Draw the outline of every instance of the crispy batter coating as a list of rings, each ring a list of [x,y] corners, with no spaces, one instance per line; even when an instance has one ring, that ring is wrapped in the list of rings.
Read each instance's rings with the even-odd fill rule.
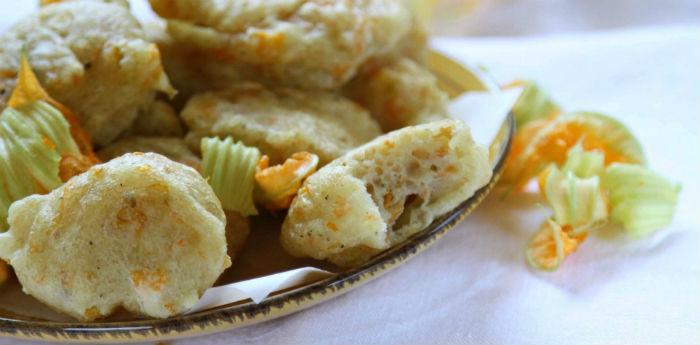
[[[21,49],[25,48],[33,69],[51,96],[77,113],[79,119],[98,146],[106,145],[132,124],[139,110],[151,102],[156,91],[173,92],[160,63],[160,54],[156,46],[146,40],[139,24],[131,15],[126,7],[119,4],[96,1],[71,1],[46,6],[19,22],[0,37],[0,83],[12,87],[18,66]],[[10,92],[5,92],[0,98],[6,97]]]
[[[369,59],[363,64],[360,67],[357,74],[361,74],[374,71],[383,66],[392,63],[398,59],[407,58],[412,60],[420,65],[426,65],[428,54],[428,34],[423,24],[413,15],[410,28],[406,34],[402,36],[394,49],[389,50],[383,54],[375,56]]]
[[[375,254],[405,240],[428,225],[436,218],[457,206],[490,180],[491,173],[487,150],[474,144],[467,125],[455,120],[446,120],[422,125],[409,127],[386,134],[348,153],[324,167],[307,179],[293,201],[281,230],[281,243],[291,255],[327,260],[339,266],[356,266],[366,261]]]
[[[428,34],[426,29],[422,23],[414,16],[412,19],[412,23],[410,28],[406,35],[403,36],[397,45],[396,52],[393,57],[395,58],[400,57],[407,57],[422,65],[424,65],[427,59],[428,51]]]
[[[271,163],[279,164],[296,152],[306,151],[318,155],[321,164],[327,163],[345,152],[370,140],[380,134],[379,127],[366,111],[354,103],[335,93],[323,91],[302,91],[286,88],[267,88],[255,83],[243,83],[222,91],[202,93],[191,98],[180,114],[190,129],[186,139],[194,151],[199,146],[201,138],[207,136],[232,137],[248,146],[254,146],[270,157]]]
[[[250,222],[249,218],[242,215],[238,212],[225,210],[226,221],[226,238],[228,251],[228,255],[234,260],[236,256],[242,249],[250,233]]]
[[[197,69],[218,73],[205,77],[231,78],[250,71],[259,80],[265,80],[271,83],[310,89],[330,89],[337,88],[349,80],[363,62],[372,57],[385,54],[396,47],[399,41],[411,28],[411,13],[401,0],[366,0],[344,1],[308,0],[204,0],[150,0],[151,5],[158,14],[168,20],[168,31],[178,46],[187,51],[200,53]],[[178,73],[172,73],[175,80]]]
[[[135,135],[146,136],[172,136],[183,137],[185,131],[179,117],[173,108],[168,102],[161,100],[156,100],[147,107],[142,109],[129,130],[123,136],[131,136]]]
[[[366,69],[344,88],[344,93],[349,97],[368,109],[372,115],[380,124],[382,130],[386,132],[407,126],[420,124],[448,118],[446,107],[448,100],[447,94],[438,87],[437,79],[425,68],[409,58],[404,57],[392,61],[385,65]]]
[[[168,32],[163,22],[152,22],[144,26],[145,32],[149,40],[153,42],[158,46],[161,56],[163,67],[177,92],[174,103],[177,108],[181,108],[188,99],[196,93],[224,89],[231,85],[244,81],[261,79],[259,73],[249,66],[241,65],[231,65],[221,66],[221,62],[212,58],[207,52],[174,40]]]
[[[182,313],[192,306],[231,262],[226,254],[225,219],[220,203],[207,183],[195,170],[156,154],[128,154],[104,164],[94,166],[87,172],[71,179],[66,184],[46,195],[34,195],[13,203],[9,213],[10,230],[0,235],[0,256],[12,265],[24,291],[56,309],[79,319],[88,321],[109,315],[116,307],[121,306],[133,313],[162,318]]]
[[[198,171],[201,171],[201,159],[191,151],[182,138],[178,137],[145,137],[135,136],[119,140],[100,150],[97,154],[100,159],[105,162],[123,155],[127,153],[140,152],[144,153],[151,152],[160,154],[174,161],[184,164],[193,168]]]

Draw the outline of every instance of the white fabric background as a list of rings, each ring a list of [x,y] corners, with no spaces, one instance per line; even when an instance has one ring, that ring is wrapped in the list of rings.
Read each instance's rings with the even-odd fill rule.
[[[308,310],[287,317],[251,327],[203,337],[171,342],[175,344],[283,343],[288,344],[580,344],[700,344],[700,178],[700,64],[700,28],[697,24],[528,38],[436,39],[433,45],[459,59],[487,66],[501,82],[517,77],[536,78],[567,110],[594,110],[612,114],[624,121],[642,140],[652,167],[684,186],[673,225],[653,238],[636,242],[591,238],[555,273],[533,273],[524,263],[522,250],[527,239],[546,215],[535,207],[539,199],[530,195],[514,196],[504,201],[492,196],[461,225],[427,251],[387,275],[345,295]],[[30,344],[8,339],[0,339],[0,344]],[[8,18],[0,18],[3,25]]]
[[[629,27],[652,26],[687,23],[697,23],[700,19],[700,1],[696,0],[439,0],[446,4],[443,8],[450,9],[449,4],[472,3],[471,12],[458,16],[449,14],[455,11],[443,11],[444,16],[433,23],[435,33],[443,35],[506,36],[528,36],[567,32],[611,29]]]

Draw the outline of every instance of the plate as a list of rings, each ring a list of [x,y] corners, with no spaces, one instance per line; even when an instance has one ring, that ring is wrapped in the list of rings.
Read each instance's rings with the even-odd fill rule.
[[[164,319],[135,319],[132,315],[117,316],[104,321],[89,323],[72,321],[52,311],[32,298],[21,293],[16,281],[7,283],[0,292],[0,335],[24,339],[79,343],[105,343],[153,341],[195,336],[237,328],[273,319],[311,307],[349,291],[401,265],[433,244],[474,210],[487,195],[496,183],[502,171],[505,158],[509,150],[514,128],[513,117],[509,114],[490,148],[493,176],[489,184],[481,188],[470,198],[448,213],[437,219],[429,226],[400,245],[383,252],[361,267],[338,272],[334,276],[306,285],[275,293],[257,304],[247,300],[191,314]],[[287,257],[278,245],[277,232],[256,229],[245,246],[255,250],[244,250],[236,260],[236,269],[224,274],[217,284],[223,284],[292,268],[311,265],[332,269],[318,262]],[[452,98],[468,91],[493,91],[499,87],[479,70],[462,65],[437,52],[431,52],[428,59],[428,66],[438,79],[440,85]],[[267,257],[270,264],[259,267],[260,253]],[[254,227],[266,228],[266,224],[253,224]],[[10,304],[18,305],[15,309],[9,308]],[[277,258],[268,253],[279,253]]]

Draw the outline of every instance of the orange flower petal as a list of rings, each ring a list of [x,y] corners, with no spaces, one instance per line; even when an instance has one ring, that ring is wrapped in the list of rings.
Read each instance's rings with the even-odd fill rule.
[[[71,135],[80,149],[81,153],[87,157],[93,164],[99,162],[94,152],[90,138],[86,131],[82,127],[74,113],[67,107],[50,97],[50,96],[41,85],[32,69],[25,52],[23,51],[20,56],[20,66],[18,76],[17,84],[7,104],[11,107],[17,109],[31,102],[42,101],[46,102],[58,109],[64,115],[70,126]]]

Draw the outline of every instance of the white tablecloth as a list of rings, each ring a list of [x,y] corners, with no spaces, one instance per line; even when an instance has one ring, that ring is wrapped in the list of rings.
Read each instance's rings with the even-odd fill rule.
[[[251,327],[172,343],[177,344],[368,344],[373,343],[396,344],[700,344],[700,178],[700,64],[700,25],[520,39],[436,39],[433,45],[455,57],[487,66],[501,82],[517,76],[536,79],[569,110],[593,110],[613,114],[625,122],[642,139],[652,167],[684,185],[674,223],[654,238],[632,243],[591,238],[556,273],[539,273],[531,271],[523,261],[523,246],[546,214],[534,206],[538,199],[528,195],[514,196],[504,201],[492,196],[464,222],[433,247],[389,274],[345,295],[305,311],[287,317]],[[29,344],[9,339],[0,339],[0,344]]]
[[[513,197],[504,202],[492,196],[475,213],[432,248],[385,276],[343,296],[306,311],[278,320],[247,328],[176,343],[181,344],[277,344],[538,344],[700,344],[700,222],[699,218],[700,172],[700,27],[679,27],[636,31],[587,34],[516,40],[502,39],[436,39],[436,47],[458,58],[486,65],[499,80],[506,81],[515,76],[531,77],[537,80],[568,109],[596,110],[618,116],[642,139],[652,167],[684,185],[674,223],[657,237],[636,243],[611,242],[591,238],[556,273],[535,273],[523,261],[523,247],[546,213],[535,208],[535,199],[527,196]]]

